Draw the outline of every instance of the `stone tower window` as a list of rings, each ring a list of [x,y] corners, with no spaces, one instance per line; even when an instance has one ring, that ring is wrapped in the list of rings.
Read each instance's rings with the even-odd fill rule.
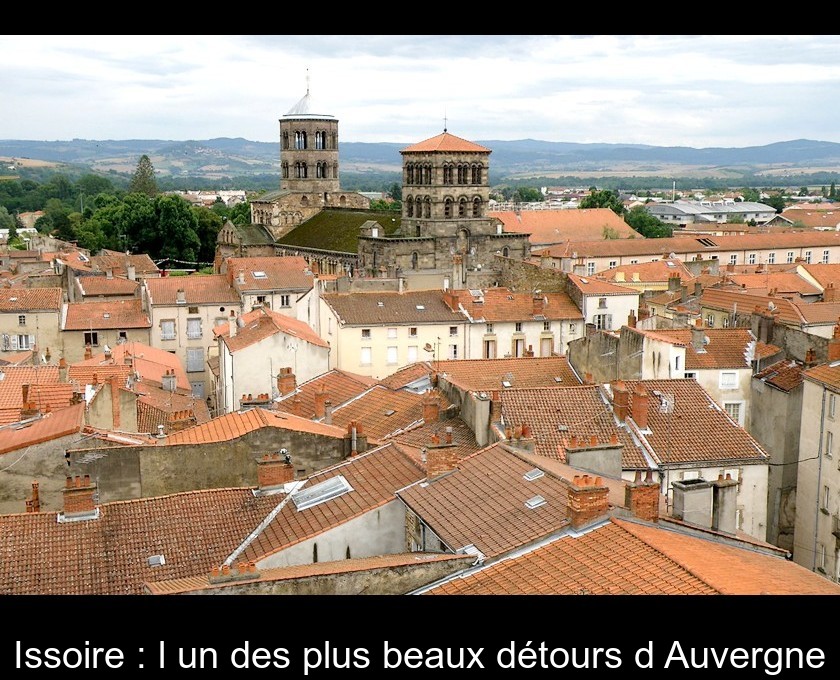
[[[414,165],[409,163],[405,168],[406,172],[406,176],[405,180],[406,184],[414,184]]]
[[[471,180],[472,184],[478,185],[482,183],[482,167],[479,165],[473,165],[471,169],[472,171],[472,175]]]
[[[285,180],[289,178],[289,166],[288,162],[284,161],[282,164],[282,176]]]
[[[299,179],[307,178],[307,163],[299,161],[295,163],[295,177]]]
[[[406,201],[406,217],[414,217],[414,201],[412,197],[408,197]]]
[[[424,213],[426,218],[430,218],[431,216],[431,201],[430,197],[426,196],[424,203],[425,207]]]
[[[449,185],[453,184],[453,169],[452,165],[445,165],[443,168],[443,184],[449,184]]]
[[[288,131],[284,131],[282,135],[282,141],[283,149],[289,149],[289,135]]]
[[[305,131],[295,131],[295,149],[299,150],[303,150],[307,149],[307,136]]]
[[[481,199],[477,197],[473,199],[472,214],[473,217],[479,217],[481,214]]]
[[[458,216],[462,218],[466,216],[467,212],[467,199],[462,197],[459,201],[458,212]]]
[[[315,134],[315,146],[316,150],[322,150],[326,148],[326,131],[317,131]]]
[[[411,266],[414,270],[418,269],[419,259],[419,255],[416,251],[412,253],[411,258]],[[419,231],[419,226],[418,229]]]
[[[467,172],[468,168],[463,165],[458,165],[457,170],[457,183],[460,185],[467,184]]]
[[[452,213],[452,208],[453,200],[450,198],[446,198],[444,202],[444,218],[448,219],[452,218],[453,214]]]

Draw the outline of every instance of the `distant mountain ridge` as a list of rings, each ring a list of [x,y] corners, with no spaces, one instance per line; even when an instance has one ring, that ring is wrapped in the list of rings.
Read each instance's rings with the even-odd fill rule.
[[[643,169],[650,171],[675,166],[693,166],[711,168],[831,168],[840,170],[840,143],[801,139],[740,148],[715,147],[711,148],[669,147],[634,144],[553,142],[530,139],[516,140],[473,140],[491,150],[491,171],[498,179],[525,173],[565,173]],[[141,154],[149,154],[158,172],[171,175],[243,175],[279,172],[280,154],[279,143],[249,141],[243,138],[216,138],[205,140],[92,140],[76,139],[65,141],[0,140],[0,157],[30,159],[87,166],[96,171],[131,172]],[[343,170],[360,171],[372,169],[399,173],[402,159],[399,151],[409,145],[386,142],[374,143],[340,142],[339,158]]]

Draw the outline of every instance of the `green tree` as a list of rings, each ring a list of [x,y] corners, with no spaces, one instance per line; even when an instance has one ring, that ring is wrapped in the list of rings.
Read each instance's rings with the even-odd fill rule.
[[[760,202],[760,193],[757,189],[753,188],[744,188],[740,190],[740,192],[744,201],[749,202]]]
[[[16,226],[16,221],[15,216],[9,213],[8,209],[4,206],[0,206],[0,228],[10,229]]]
[[[606,190],[595,190],[581,200],[579,204],[579,209],[600,208],[610,208],[617,214],[621,216],[626,212],[623,204],[620,199],[617,191],[604,189]]]
[[[188,202],[178,195],[161,195],[156,198],[154,203],[156,218],[156,222],[152,227],[150,237],[151,246],[145,252],[156,253],[161,257],[192,262],[196,262],[199,251],[201,247],[201,242],[196,232],[198,225],[198,221]]]
[[[206,263],[213,262],[215,255],[216,244],[219,231],[224,223],[222,218],[211,208],[200,206],[192,206],[193,213],[195,214],[197,225],[195,230],[200,242],[197,255],[198,261]]]
[[[157,196],[158,192],[154,168],[152,163],[148,155],[143,154],[140,158],[129,186],[129,193],[141,193],[151,197]]]
[[[250,203],[246,201],[244,202],[238,203],[231,207],[229,211],[228,218],[234,224],[238,226],[245,226],[251,224],[251,216]]]
[[[537,202],[541,202],[544,198],[541,191],[537,188],[529,187],[519,187],[516,191],[514,200],[521,203]]]
[[[390,197],[395,201],[401,202],[402,198],[402,187],[400,183],[394,182],[390,186],[387,192]]]
[[[809,195],[809,191],[807,186],[801,186],[799,190],[798,195],[803,197]]]
[[[625,212],[624,219],[636,232],[647,238],[660,238],[672,236],[672,227],[664,223],[653,215],[643,206],[638,205]]]
[[[784,197],[780,194],[771,194],[763,203],[772,207],[776,210],[776,213],[780,213],[786,208],[786,203]]]
[[[828,197],[833,199],[837,197],[836,186],[835,182],[832,181],[830,185]]]

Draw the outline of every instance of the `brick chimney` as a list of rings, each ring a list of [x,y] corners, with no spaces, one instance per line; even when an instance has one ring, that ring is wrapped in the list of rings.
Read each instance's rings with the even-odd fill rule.
[[[806,351],[804,359],[804,368],[808,368],[813,367],[817,363],[815,350],[810,346]]]
[[[451,444],[439,443],[439,437],[434,434],[433,443],[426,448],[426,469],[427,479],[432,480],[455,469],[459,460],[458,447]]]
[[[283,456],[279,453],[265,453],[262,458],[257,461],[257,477],[259,489],[264,490],[278,487],[290,482],[294,481],[295,473],[293,465],[287,461],[287,457]]]
[[[121,426],[120,386],[120,378],[114,374],[109,380],[110,384],[112,415],[113,428],[119,430]]]
[[[677,292],[681,290],[681,280],[679,274],[675,272],[670,272],[668,279],[668,291]]]
[[[62,357],[61,357],[58,364],[59,374],[59,382],[64,383],[68,382],[68,366],[66,360]]]
[[[491,423],[496,422],[500,422],[501,418],[501,400],[500,391],[494,390],[491,394],[491,401],[490,410],[491,408],[490,419]]]
[[[823,302],[834,302],[838,301],[837,289],[835,287],[833,282],[828,282],[823,292]]]
[[[646,521],[658,522],[660,499],[661,495],[659,483],[653,480],[652,470],[647,470],[643,480],[641,470],[636,470],[634,482],[628,482],[625,486],[625,505],[634,516]]]
[[[135,265],[131,264],[127,264],[127,278],[132,281],[136,281],[136,270]]]
[[[229,337],[236,337],[237,331],[236,314],[234,310],[230,310],[228,321]]]
[[[276,380],[277,384],[277,388],[281,396],[284,396],[290,394],[296,390],[296,377],[291,367],[281,367]]]
[[[585,436],[573,436],[569,439],[564,439],[562,445],[565,452],[566,463],[577,469],[589,471],[594,474],[615,478],[621,478],[623,445],[619,442],[617,434],[613,432],[608,438],[595,435]]]
[[[613,403],[613,410],[616,417],[619,421],[623,423],[629,414],[629,391],[624,381],[618,380],[612,383]]]
[[[302,417],[305,417],[303,411],[302,401],[299,395],[296,394],[291,401],[291,412],[295,415]]]
[[[319,384],[314,395],[315,409],[315,418],[324,418],[325,414],[325,403],[329,397],[327,390],[323,384]]]
[[[568,488],[568,512],[572,529],[577,530],[602,519],[606,517],[609,511],[608,494],[608,487],[604,485],[601,477],[585,475],[576,475],[572,481],[564,480]]]
[[[643,386],[637,386],[636,390],[633,394],[630,407],[630,415],[640,430],[648,429],[649,395]]]
[[[84,355],[84,360],[88,360],[92,358],[92,349],[90,344],[86,344],[85,346]]]
[[[706,335],[703,327],[703,323],[702,319],[696,319],[695,324],[691,328],[691,340],[693,349],[697,353],[706,353],[705,344],[705,339]]]
[[[544,314],[546,303],[545,297],[539,292],[534,292],[532,299],[532,314],[536,316]]]
[[[32,490],[31,497],[26,500],[26,513],[36,513],[40,511],[39,486],[39,482],[36,480],[32,480]]]
[[[423,419],[426,424],[438,421],[440,416],[440,397],[430,391],[423,396]]]
[[[528,344],[528,349],[524,352],[523,356],[526,358],[533,358],[535,355],[532,344]]]
[[[324,413],[323,420],[324,424],[330,425],[332,424],[333,406],[332,401],[328,398],[324,400]]]
[[[840,357],[840,320],[834,324],[832,338],[828,340],[827,353],[827,361],[832,362],[837,361]]]
[[[90,475],[83,475],[85,476],[66,477],[66,484],[63,490],[64,504],[64,511],[65,515],[73,515],[89,513],[95,511],[95,503],[94,499],[96,488],[96,484],[91,482]]]
[[[738,482],[732,479],[730,474],[726,474],[725,478],[721,473],[717,480],[712,481],[712,529],[731,534],[735,534],[737,529],[737,498]]]
[[[175,392],[177,387],[177,377],[175,373],[174,369],[166,369],[165,373],[162,377],[162,389],[166,391]]]
[[[632,309],[628,316],[627,326],[631,328],[635,328],[637,324],[637,318],[635,313]]]
[[[244,269],[239,269],[238,272],[238,276],[237,280],[239,284],[244,284],[245,282],[245,274]]]

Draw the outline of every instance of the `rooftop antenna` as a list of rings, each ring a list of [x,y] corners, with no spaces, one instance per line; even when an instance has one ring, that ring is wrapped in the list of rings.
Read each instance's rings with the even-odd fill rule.
[[[447,131],[447,119],[446,110],[445,108],[444,123],[444,133],[448,132]]]

